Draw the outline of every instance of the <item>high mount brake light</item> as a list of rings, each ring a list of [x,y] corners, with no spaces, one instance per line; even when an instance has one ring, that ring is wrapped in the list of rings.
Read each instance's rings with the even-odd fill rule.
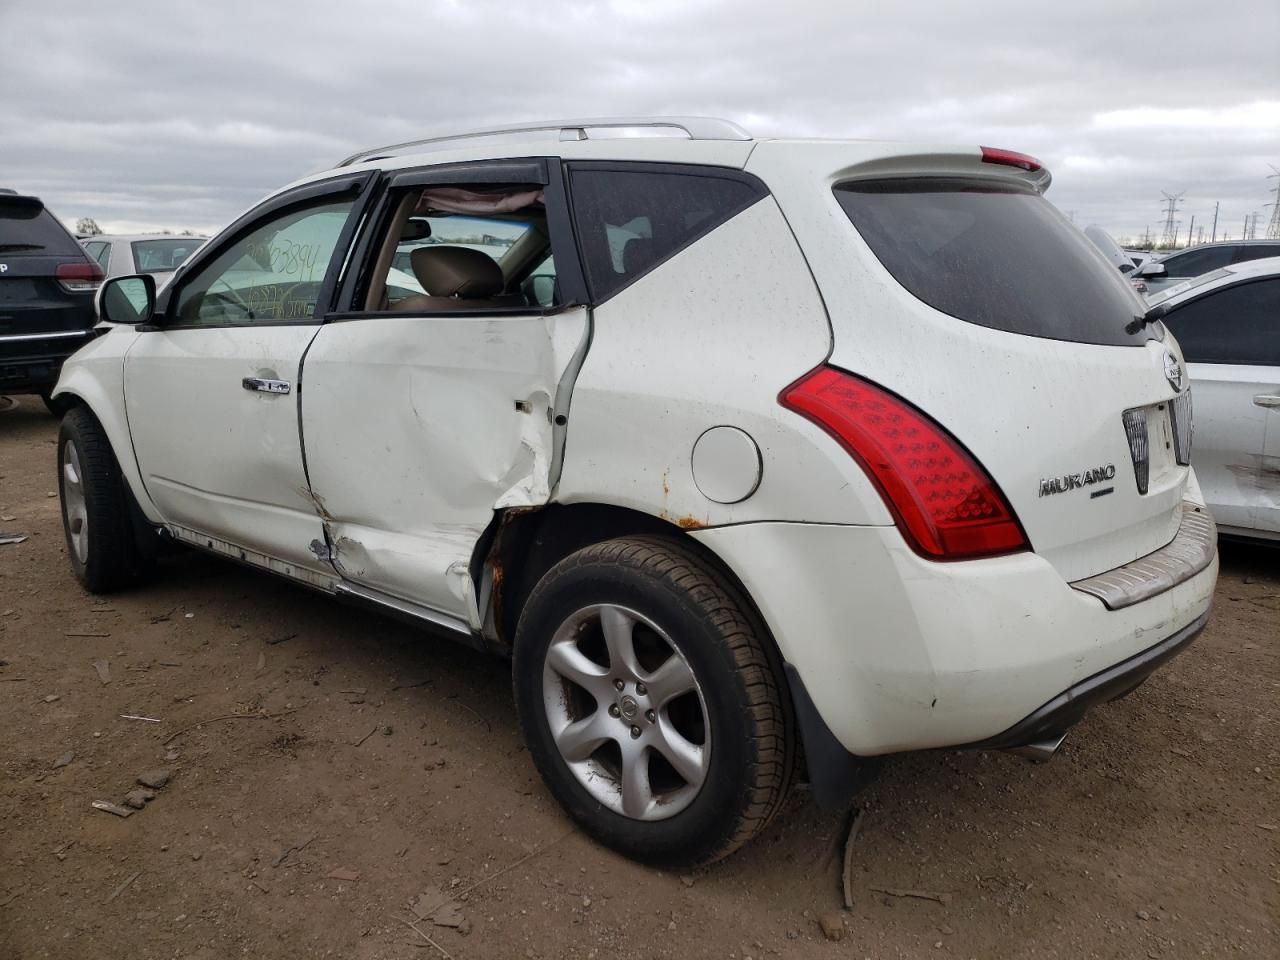
[[[981,146],[982,162],[1012,166],[1031,172],[1035,172],[1043,169],[1043,164],[1037,159],[1028,155],[1004,149]]]
[[[1008,502],[985,470],[941,426],[899,398],[870,383],[838,369],[822,365],[783,390],[779,397],[780,404],[806,417],[830,434],[862,465],[879,490],[908,543],[925,558],[941,560],[968,559],[1025,550],[1030,546]]]
[[[104,272],[100,265],[95,262],[61,263],[55,269],[55,276],[60,285],[69,292],[88,292],[97,289],[104,277]]]

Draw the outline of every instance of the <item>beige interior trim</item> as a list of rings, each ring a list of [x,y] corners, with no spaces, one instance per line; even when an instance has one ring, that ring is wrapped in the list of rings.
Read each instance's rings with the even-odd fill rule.
[[[401,233],[420,199],[421,191],[408,191],[399,203],[375,265],[368,290],[364,307],[365,311],[376,311],[386,309],[386,283]]]

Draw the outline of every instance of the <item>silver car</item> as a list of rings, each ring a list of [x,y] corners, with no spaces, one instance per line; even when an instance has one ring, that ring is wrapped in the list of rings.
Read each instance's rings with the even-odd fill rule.
[[[98,235],[80,240],[86,251],[102,268],[108,278],[147,273],[156,277],[158,287],[162,285],[183,262],[206,242],[207,238],[196,236],[151,235]]]

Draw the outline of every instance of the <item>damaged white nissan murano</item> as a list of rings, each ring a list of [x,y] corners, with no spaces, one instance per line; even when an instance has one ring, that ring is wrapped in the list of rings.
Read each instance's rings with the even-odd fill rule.
[[[71,408],[61,428],[57,460],[68,550],[76,577],[94,593],[140,582],[164,540],[191,545],[346,599],[407,616],[512,659],[516,702],[527,745],[549,789],[589,834],[632,857],[661,864],[708,862],[732,852],[768,824],[799,774],[822,802],[840,803],[884,754],[940,747],[1016,748],[1046,758],[1090,706],[1127,693],[1204,628],[1217,573],[1216,535],[1190,464],[1191,399],[1179,346],[1116,272],[1043,196],[1050,174],[1029,156],[985,147],[754,139],[732,124],[698,117],[564,121],[448,136],[366,151],[271,195],[196,252],[158,296],[148,275],[112,280],[99,293],[100,314],[115,325],[66,362],[55,396]]]

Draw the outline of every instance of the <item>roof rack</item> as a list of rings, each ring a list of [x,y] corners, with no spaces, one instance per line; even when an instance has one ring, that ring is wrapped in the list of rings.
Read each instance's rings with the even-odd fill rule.
[[[588,131],[595,129],[646,128],[653,130],[672,129],[680,131],[692,140],[750,140],[751,136],[737,124],[723,119],[700,117],[610,117],[539,122],[484,128],[414,140],[363,150],[344,159],[336,167],[344,167],[363,160],[379,158],[387,153],[420,146],[512,134],[558,131],[560,140],[589,140]]]

